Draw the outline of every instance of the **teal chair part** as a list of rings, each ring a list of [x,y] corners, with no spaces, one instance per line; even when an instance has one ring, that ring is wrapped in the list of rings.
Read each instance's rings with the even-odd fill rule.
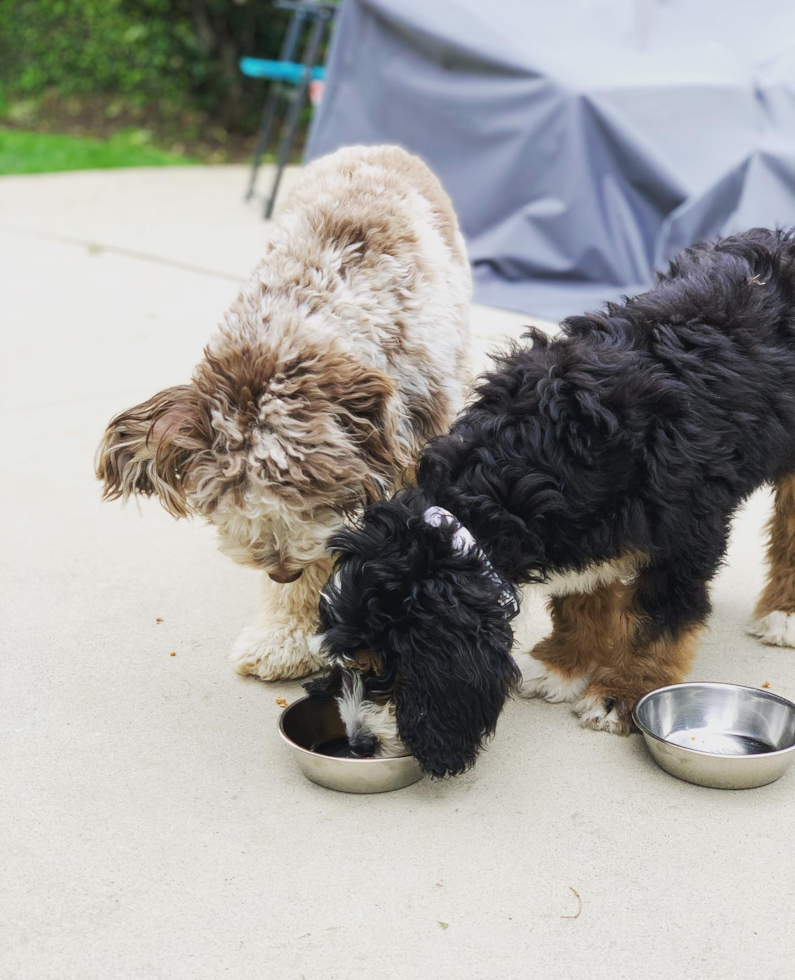
[[[304,76],[304,65],[289,61],[281,61],[248,57],[242,57],[239,62],[240,72],[248,77],[281,81],[291,84],[299,84]],[[325,79],[326,72],[323,66],[314,66],[311,71],[311,80],[316,81]]]

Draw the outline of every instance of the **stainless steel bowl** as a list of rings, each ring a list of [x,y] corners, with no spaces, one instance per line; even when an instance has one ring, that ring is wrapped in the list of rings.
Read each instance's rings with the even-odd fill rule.
[[[723,683],[692,682],[668,686],[654,690],[639,700],[634,709],[634,718],[654,759],[666,771],[683,780],[714,788],[743,789],[764,785],[779,778],[795,758],[795,705],[782,697],[764,690]]]
[[[416,759],[411,755],[389,758],[349,758],[319,754],[315,748],[345,736],[344,727],[335,701],[321,701],[303,697],[282,711],[279,724],[279,731],[301,770],[308,779],[328,788],[349,793],[377,793],[399,789],[414,783],[422,777],[422,771]]]

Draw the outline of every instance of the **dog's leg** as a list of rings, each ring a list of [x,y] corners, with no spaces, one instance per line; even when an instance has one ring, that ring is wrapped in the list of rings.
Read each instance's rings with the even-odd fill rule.
[[[687,629],[673,631],[635,649],[635,654],[628,652],[625,666],[602,666],[595,670],[591,682],[574,708],[584,727],[626,736],[633,730],[631,712],[636,701],[645,694],[658,687],[681,682],[691,666],[701,625],[695,625]]]
[[[697,637],[709,612],[707,583],[717,564],[717,559],[710,567],[709,577],[685,565],[649,566],[641,571],[634,582],[616,586],[612,615],[602,640],[596,644],[598,660],[588,686],[573,708],[584,726],[617,734],[629,734],[633,727],[631,712],[635,702],[654,688],[682,681],[689,669],[695,653]]]
[[[768,550],[769,572],[767,584],[760,597],[749,630],[767,644],[790,647],[795,647],[795,477],[789,476],[776,483],[774,510],[769,526],[769,539]]]
[[[617,597],[617,584],[601,585],[589,593],[576,593],[554,596],[548,602],[553,625],[552,633],[536,645],[530,653],[519,654],[516,658],[523,676],[519,691],[523,697],[542,697],[551,702],[573,701],[580,697],[588,683],[596,660],[595,645],[603,640],[611,628]]]
[[[239,673],[254,675],[264,680],[302,677],[321,669],[324,663],[316,636],[319,594],[330,573],[331,560],[315,563],[305,568],[301,577],[291,584],[276,584],[263,574],[261,599],[253,624],[242,631],[233,648],[232,659]]]

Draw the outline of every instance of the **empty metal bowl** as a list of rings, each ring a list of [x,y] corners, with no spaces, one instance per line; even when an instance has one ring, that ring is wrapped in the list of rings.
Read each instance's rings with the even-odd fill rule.
[[[634,718],[654,759],[664,770],[683,780],[714,788],[742,789],[760,786],[778,779],[795,758],[795,705],[784,698],[764,690],[723,683],[692,682],[668,686],[652,691],[639,700],[634,709]]]
[[[284,709],[280,716],[279,731],[301,770],[308,779],[328,788],[349,793],[378,793],[403,788],[421,779],[422,771],[416,759],[411,755],[389,758],[353,758],[322,754],[319,749],[344,739],[345,731],[335,700],[323,701],[303,697]]]

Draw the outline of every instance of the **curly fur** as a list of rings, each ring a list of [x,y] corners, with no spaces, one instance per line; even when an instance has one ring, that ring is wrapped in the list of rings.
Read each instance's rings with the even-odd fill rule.
[[[366,510],[361,528],[340,533],[330,543],[342,558],[324,591],[320,614],[324,647],[344,666],[351,662],[355,671],[361,671],[360,656],[375,653],[377,666],[366,665],[365,681],[371,701],[388,691],[395,703],[395,720],[400,740],[431,774],[460,773],[470,765],[480,744],[492,733],[509,688],[519,677],[510,650],[512,639],[508,614],[499,603],[503,585],[484,573],[482,560],[474,553],[464,554],[455,546],[452,526],[431,527],[422,517],[428,501],[422,493],[409,491]],[[317,694],[321,688],[315,684],[309,692]]]
[[[568,318],[558,340],[529,330],[529,343],[496,357],[496,370],[482,378],[473,402],[446,435],[429,443],[417,469],[422,502],[444,507],[469,529],[497,572],[512,585],[555,583],[554,634],[533,652],[544,666],[542,691],[582,694],[575,707],[586,725],[616,732],[629,731],[632,701],[658,684],[680,680],[692,657],[695,633],[709,614],[708,584],[724,557],[732,513],[755,488],[795,473],[795,239],[792,234],[755,229],[743,235],[688,249],[647,293],[607,307],[603,313]],[[411,494],[368,510],[362,530],[337,537],[340,557],[323,620],[325,650],[336,663],[355,656],[356,647],[372,646],[389,667],[401,738],[432,774],[455,773],[470,764],[494,724],[513,675],[506,665],[511,633],[481,572],[463,557],[451,555],[445,531],[424,526]]]
[[[468,374],[467,344],[470,277],[463,243],[450,202],[435,177],[418,159],[393,146],[342,150],[309,166],[274,226],[265,257],[240,292],[188,384],[169,389],[111,420],[98,451],[97,468],[106,499],[126,498],[132,494],[155,495],[174,518],[197,514],[218,528],[220,548],[236,561],[264,570],[277,582],[289,583],[311,567],[316,571],[303,582],[279,586],[292,594],[288,601],[269,585],[254,627],[244,631],[233,653],[239,669],[265,677],[302,675],[319,665],[308,639],[315,627],[318,592],[328,568],[327,537],[366,504],[379,499],[400,485],[426,439],[445,431],[461,407]]]

